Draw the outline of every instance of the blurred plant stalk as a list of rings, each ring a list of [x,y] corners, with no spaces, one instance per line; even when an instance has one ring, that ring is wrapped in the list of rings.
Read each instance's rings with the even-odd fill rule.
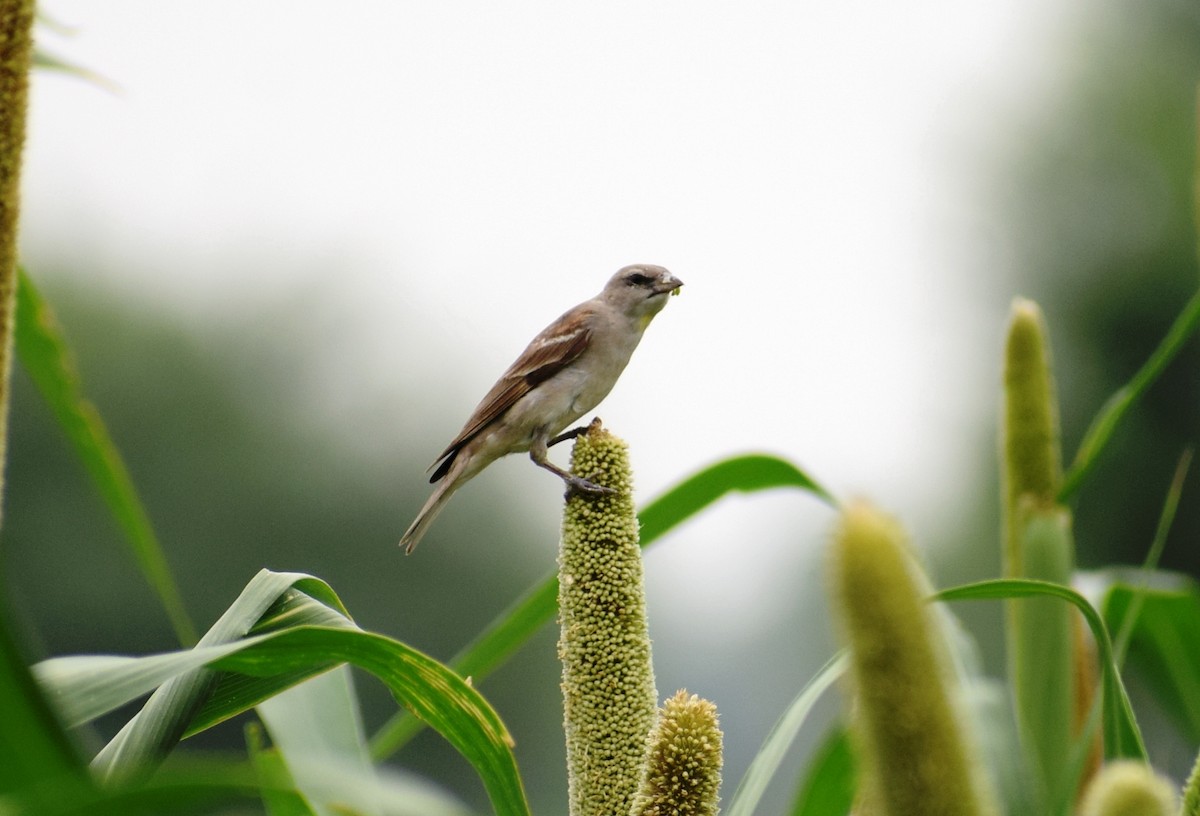
[[[26,115],[28,103],[29,72],[32,64],[35,3],[31,0],[0,0],[0,470],[6,460],[6,452],[13,342],[13,322],[17,277],[20,174],[26,127]],[[3,494],[3,480],[0,476],[0,498]]]

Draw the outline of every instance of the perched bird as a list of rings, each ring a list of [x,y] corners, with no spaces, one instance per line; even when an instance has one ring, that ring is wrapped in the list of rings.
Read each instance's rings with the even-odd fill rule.
[[[430,483],[440,482],[399,542],[410,554],[453,493],[496,459],[512,453],[528,451],[534,463],[560,476],[571,490],[597,494],[611,491],[573,475],[547,460],[548,447],[583,432],[583,427],[560,435],[561,431],[597,405],[611,391],[652,319],[683,284],[664,268],[652,265],[630,265],[616,272],[597,296],[569,310],[538,334],[481,401],[460,432],[435,461]]]

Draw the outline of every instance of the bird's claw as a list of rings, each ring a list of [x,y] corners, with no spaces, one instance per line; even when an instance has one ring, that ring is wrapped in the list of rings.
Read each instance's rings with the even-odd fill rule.
[[[576,494],[582,494],[595,496],[615,494],[617,491],[613,488],[596,484],[588,479],[572,475],[566,481],[567,486],[566,499]]]

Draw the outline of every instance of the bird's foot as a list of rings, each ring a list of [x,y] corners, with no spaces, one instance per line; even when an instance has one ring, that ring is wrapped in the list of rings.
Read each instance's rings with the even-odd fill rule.
[[[574,495],[579,494],[596,496],[605,495],[614,495],[617,491],[613,488],[599,485],[587,479],[573,475],[569,475],[565,480],[567,487],[565,498],[569,499]],[[599,474],[591,474],[592,478]]]

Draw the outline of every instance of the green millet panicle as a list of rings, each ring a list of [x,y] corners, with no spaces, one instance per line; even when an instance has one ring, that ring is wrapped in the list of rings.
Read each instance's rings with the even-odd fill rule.
[[[655,722],[657,694],[653,675],[644,598],[642,561],[632,494],[632,477],[625,443],[602,428],[596,419],[586,434],[577,438],[572,455],[571,472],[616,492],[608,495],[573,495],[566,501],[559,558],[560,657],[562,661],[570,811],[571,816],[626,816],[639,785],[648,736]]]
[[[1062,480],[1057,403],[1051,369],[1048,337],[1041,310],[1035,302],[1019,298],[1013,303],[1005,351],[1004,376],[1004,403],[1002,435],[1002,460],[1007,533],[1005,575],[1019,578],[1024,572],[1020,548],[1021,526],[1018,521],[1023,499],[1044,506],[1053,505]]]
[[[995,812],[976,776],[973,758],[950,696],[948,677],[938,632],[924,598],[924,583],[898,524],[866,503],[856,502],[845,506],[833,541],[831,580],[834,608],[850,652],[854,736],[871,796],[872,812],[886,816],[979,816]]]
[[[681,690],[665,702],[649,740],[644,781],[631,810],[632,816],[717,816],[722,763],[722,733],[719,728],[716,707],[710,702]]]
[[[1113,762],[1103,767],[1086,789],[1079,811],[1080,816],[1175,816],[1177,812],[1175,789],[1171,783],[1143,762],[1125,760]]]

